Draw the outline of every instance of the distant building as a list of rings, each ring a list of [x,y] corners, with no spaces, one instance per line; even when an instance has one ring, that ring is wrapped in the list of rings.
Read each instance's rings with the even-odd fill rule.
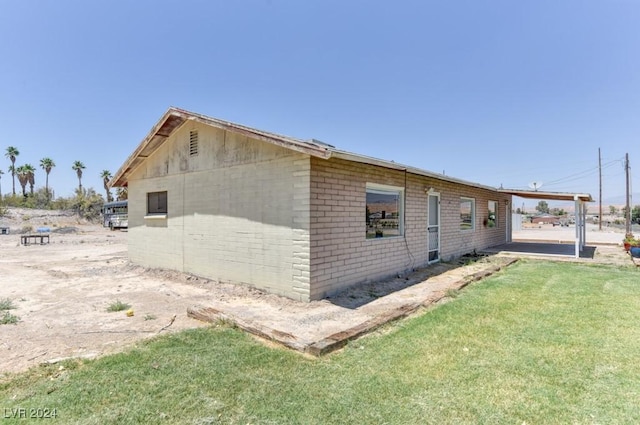
[[[548,224],[559,225],[560,223],[561,217],[553,215],[547,214],[543,214],[541,215],[533,216],[530,221],[534,224]]]

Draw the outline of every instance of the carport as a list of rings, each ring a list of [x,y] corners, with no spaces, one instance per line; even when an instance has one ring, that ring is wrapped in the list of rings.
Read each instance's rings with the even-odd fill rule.
[[[512,243],[507,244],[507,248],[517,252],[523,252],[527,251],[527,245],[536,253],[549,253],[549,255],[572,255],[576,258],[579,258],[585,249],[586,243],[586,202],[593,202],[591,195],[584,193],[575,193],[557,192],[529,191],[510,189],[499,189],[500,192],[527,199],[566,201],[573,201],[575,204],[575,242],[573,252],[565,245],[565,250],[557,244],[523,243]],[[508,239],[511,240],[511,234]]]

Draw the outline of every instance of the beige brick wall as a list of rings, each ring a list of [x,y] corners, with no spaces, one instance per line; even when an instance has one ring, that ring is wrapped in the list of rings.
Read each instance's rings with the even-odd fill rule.
[[[309,206],[310,194],[310,161],[308,156],[239,135],[189,121],[182,127],[132,175],[129,181],[129,254],[132,261],[146,266],[169,268],[210,278],[222,282],[242,283],[299,300],[309,300],[310,258]],[[166,220],[146,218],[146,193],[166,190],[168,194],[168,212]],[[199,151],[197,156],[189,156],[189,132],[198,129]]]
[[[505,202],[510,196],[492,191],[420,176],[386,168],[337,159],[326,160],[311,158],[311,263],[311,299],[319,299],[353,285],[382,278],[427,264],[427,196],[426,189],[431,188],[440,193],[441,209],[441,258],[447,260],[480,249],[505,242],[507,209]],[[366,239],[365,207],[367,182],[405,188],[405,237]],[[475,231],[460,231],[460,196],[476,198]],[[498,201],[498,225],[494,228],[483,227],[483,219],[488,217],[488,200]]]

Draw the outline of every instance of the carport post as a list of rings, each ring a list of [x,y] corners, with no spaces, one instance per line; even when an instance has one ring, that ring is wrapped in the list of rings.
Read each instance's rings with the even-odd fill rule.
[[[586,223],[587,207],[587,203],[582,200],[581,200],[583,207],[583,231],[582,248],[584,249],[586,246]]]
[[[581,202],[576,194],[574,197],[575,205],[574,209],[575,213],[575,232],[576,230],[575,239],[575,258],[579,258],[580,254],[580,247],[581,245],[580,240],[582,235],[581,226],[582,215],[581,206]]]

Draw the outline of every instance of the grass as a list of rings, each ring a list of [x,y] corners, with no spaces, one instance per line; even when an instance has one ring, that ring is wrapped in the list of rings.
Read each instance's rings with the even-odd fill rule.
[[[117,300],[116,301],[111,303],[107,308],[108,313],[109,312],[117,312],[127,310],[131,308],[131,305]]]
[[[390,325],[382,331],[351,343],[343,351],[321,359],[310,359],[284,349],[267,347],[238,330],[223,326],[186,331],[146,341],[131,351],[99,359],[63,363],[64,371],[57,365],[36,368],[0,383],[0,404],[7,410],[18,408],[56,408],[57,423],[101,424],[106,423],[132,424],[139,423],[210,424],[220,423],[309,424],[407,424],[420,423],[449,424],[640,423],[640,370],[637,366],[640,342],[640,287],[636,270],[560,263],[521,262],[505,271],[462,290],[456,298],[417,317]],[[4,423],[23,423],[24,419],[6,418]]]

